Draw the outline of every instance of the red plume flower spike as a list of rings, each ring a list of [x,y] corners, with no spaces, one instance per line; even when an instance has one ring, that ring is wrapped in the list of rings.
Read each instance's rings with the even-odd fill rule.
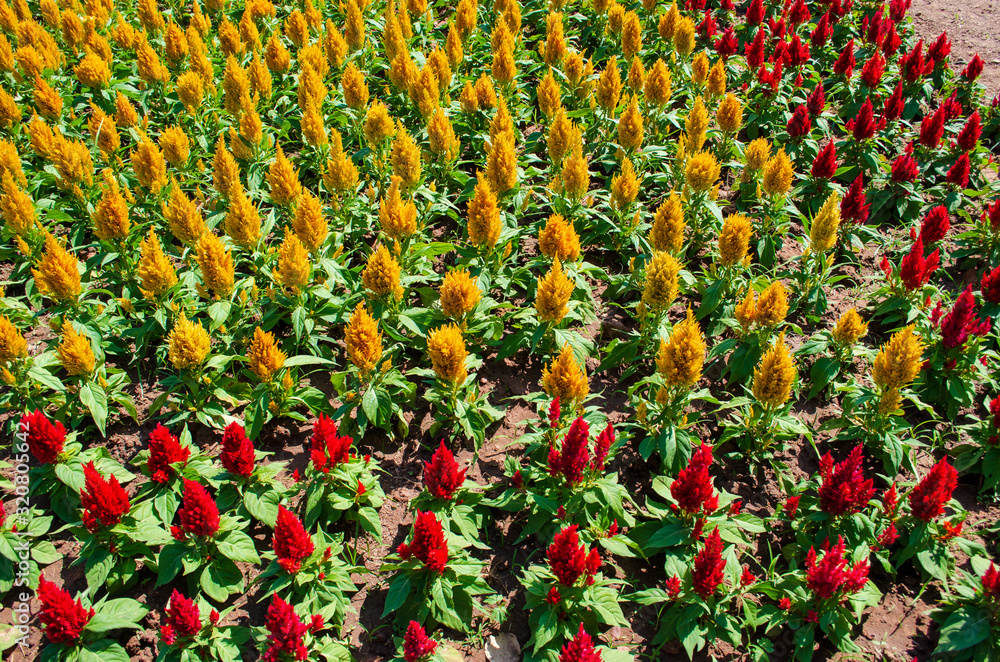
[[[165,609],[166,623],[163,627],[170,629],[164,635],[165,642],[169,636],[178,637],[191,637],[197,635],[201,629],[200,611],[196,603],[192,600],[184,596],[174,589],[168,605]]]
[[[975,149],[982,134],[981,118],[977,109],[969,117],[957,137],[956,142],[960,149],[967,152]]]
[[[609,422],[600,434],[595,442],[594,449],[594,456],[589,467],[598,474],[604,470],[607,458],[610,448],[613,444],[615,439],[613,424]]]
[[[855,140],[859,142],[865,140],[872,138],[875,134],[877,127],[874,119],[873,108],[870,99],[866,97],[865,101],[862,105],[854,122],[852,133]]]
[[[963,346],[971,334],[982,335],[979,331],[980,327],[990,323],[980,320],[976,315],[976,303],[971,283],[959,296],[951,311],[944,317],[941,323],[942,343],[946,349],[952,349]]]
[[[851,39],[844,48],[834,65],[834,71],[837,76],[842,76],[848,81],[851,79],[855,65],[854,46],[854,39]]]
[[[858,445],[851,452],[845,460],[835,466],[831,454],[827,453],[820,461],[820,468],[822,483],[818,491],[822,510],[835,517],[858,512],[865,507],[874,494],[873,480],[864,478],[862,470],[862,446]]]
[[[970,173],[971,167],[968,153],[966,151],[957,159],[948,171],[946,175],[946,181],[962,189],[966,188],[969,183]]]
[[[444,499],[451,499],[458,488],[463,484],[467,469],[459,469],[452,453],[442,440],[438,449],[434,454],[430,462],[425,462],[423,476],[424,483],[428,490],[434,497]]]
[[[812,164],[811,171],[811,175],[818,180],[828,180],[833,177],[836,172],[837,166],[837,155],[834,141],[830,140],[817,155]]]
[[[247,477],[253,473],[255,462],[255,451],[252,443],[247,437],[243,425],[237,422],[232,422],[225,428],[222,441],[222,452],[220,456],[221,463],[227,471],[236,476]]]
[[[338,430],[336,422],[321,413],[314,427],[311,439],[311,457],[314,468],[324,473],[328,473],[336,467],[349,461],[352,439],[348,436],[338,436]]]
[[[398,553],[405,559],[412,556],[423,563],[429,569],[442,574],[447,566],[448,556],[448,550],[441,523],[432,512],[425,512],[417,511],[414,523],[412,540],[408,546],[405,542],[399,546]]]
[[[984,273],[981,284],[981,289],[984,299],[988,302],[996,304],[1000,302],[1000,265],[991,271]]]
[[[957,472],[948,462],[947,458],[942,458],[928,473],[909,494],[909,502],[912,514],[925,522],[929,522],[941,515],[954,490],[957,486]]]
[[[74,601],[69,593],[65,590],[48,581],[42,576],[39,580],[37,596],[42,604],[39,619],[45,627],[45,634],[49,641],[56,644],[71,643],[78,641],[86,625],[95,614],[95,610],[85,608],[79,599]]]
[[[819,600],[834,598],[840,600],[862,588],[867,581],[870,566],[867,560],[861,560],[850,566],[845,556],[845,544],[841,535],[837,544],[830,548],[827,541],[824,545],[824,555],[818,562],[815,547],[810,547],[806,560],[807,586]]]
[[[585,629],[583,624],[581,623],[578,631],[572,640],[562,647],[559,657],[559,662],[602,662],[601,654],[596,649],[592,639]]]
[[[706,503],[714,494],[709,467],[712,462],[712,447],[702,443],[692,456],[687,467],[681,470],[677,478],[671,485],[671,495],[678,504],[679,508],[685,512],[691,514],[699,513],[706,508]]]
[[[726,562],[722,557],[723,545],[717,526],[706,540],[704,547],[699,551],[695,559],[692,571],[692,588],[703,599],[707,599],[716,592],[723,581]]]
[[[794,111],[786,126],[787,131],[790,137],[794,139],[807,135],[811,129],[811,122],[808,109],[804,104],[799,104]]]
[[[985,63],[978,53],[976,53],[966,66],[961,73],[962,78],[969,82],[973,82],[982,74]]]
[[[184,479],[184,487],[183,502],[178,511],[181,529],[187,534],[196,537],[213,537],[219,528],[220,520],[218,508],[215,502],[202,485],[194,481]]]
[[[181,445],[179,439],[160,423],[149,436],[149,457],[147,465],[152,481],[160,483],[167,483],[177,474],[173,464],[185,464],[191,455],[191,449]]]
[[[82,519],[88,530],[94,533],[98,530],[98,525],[109,528],[114,526],[121,522],[122,517],[130,511],[130,503],[127,494],[113,474],[104,480],[92,461],[84,465],[85,486],[80,494],[83,510]]]
[[[568,484],[574,485],[582,481],[583,475],[583,470],[587,467],[589,459],[589,426],[582,417],[578,417],[571,426],[562,443],[561,450],[557,451],[550,449],[549,464],[550,473],[554,475],[562,474]]]
[[[900,278],[908,291],[916,290],[928,282],[930,277],[939,266],[939,250],[935,251],[925,258],[922,238],[918,236],[914,242],[909,253],[903,258],[900,267]]]
[[[423,627],[415,621],[411,620],[405,633],[403,641],[404,658],[405,662],[418,662],[425,659],[431,655],[437,647],[438,643],[429,637]]]
[[[18,431],[26,440],[29,450],[36,460],[43,464],[56,464],[61,453],[62,453],[66,437],[66,430],[60,421],[51,422],[41,410],[36,409],[33,413],[24,414],[20,421]]]
[[[862,224],[867,221],[870,206],[867,202],[867,198],[865,192],[863,174],[859,174],[851,184],[841,203],[841,216],[843,221],[858,224]]]
[[[931,115],[924,117],[921,123],[919,138],[921,144],[929,148],[936,148],[940,142],[944,132],[945,114],[945,108],[943,104]]]
[[[862,68],[861,77],[863,83],[871,90],[875,90],[878,86],[884,73],[886,62],[880,51],[875,51]]]
[[[282,599],[275,593],[268,608],[265,626],[269,633],[267,640],[269,645],[262,658],[265,662],[277,662],[282,659],[284,655],[290,655],[301,661],[308,659],[308,651],[304,644],[304,636],[310,626],[302,621],[295,611],[293,606]]]
[[[290,511],[283,506],[279,507],[272,544],[278,562],[284,570],[290,574],[296,573],[301,567],[302,561],[310,556],[315,548],[312,538],[305,529],[300,520]]]
[[[548,564],[560,585],[570,587],[574,586],[581,577],[585,577],[585,583],[592,583],[593,576],[599,570],[601,562],[600,556],[596,548],[588,551],[585,545],[580,544],[577,525],[572,525],[563,528],[555,537],[547,552]]]
[[[991,562],[990,568],[984,574],[981,579],[982,592],[984,597],[992,601],[997,601],[1000,597],[1000,575],[995,564]]]

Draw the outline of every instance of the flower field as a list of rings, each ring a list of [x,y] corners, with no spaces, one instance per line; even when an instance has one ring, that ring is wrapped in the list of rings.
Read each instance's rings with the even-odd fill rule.
[[[926,42],[914,33],[909,0],[659,1],[304,0],[300,2],[0,0],[0,422],[4,426],[0,523],[0,646],[9,660],[79,661],[500,660],[579,662],[678,659],[1000,660],[1000,570],[995,566],[1000,468],[1000,330],[1000,189],[992,151],[1000,134],[1000,101],[982,87],[983,58],[958,62],[947,34]]]

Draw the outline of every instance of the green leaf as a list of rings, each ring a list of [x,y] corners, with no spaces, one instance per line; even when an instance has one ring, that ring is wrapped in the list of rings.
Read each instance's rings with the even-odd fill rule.
[[[373,424],[376,424],[378,420],[378,398],[374,388],[369,388],[362,398],[362,408],[369,422]]]
[[[79,662],[129,662],[130,659],[124,648],[116,642],[107,639],[103,639],[95,643],[87,645],[86,648],[80,649],[78,658]]]
[[[243,583],[242,575],[233,562],[217,561],[206,567],[201,576],[200,585],[208,596],[217,602],[224,602],[230,593],[235,593],[242,589]]]
[[[92,594],[105,583],[110,572],[115,562],[114,558],[107,549],[102,547],[97,550],[87,558],[85,575],[88,586],[88,592]]]
[[[987,639],[990,634],[990,615],[988,611],[968,604],[951,613],[940,631],[939,643],[935,653],[963,650],[974,646]]]
[[[85,382],[79,391],[79,397],[82,404],[87,407],[100,431],[102,436],[106,436],[106,424],[108,413],[107,400],[107,396],[104,390],[98,384],[91,382]]]
[[[411,582],[408,576],[402,575],[398,575],[392,582],[387,593],[382,615],[383,617],[395,611],[404,604],[411,588]]]
[[[107,601],[101,606],[99,610],[86,626],[86,631],[100,634],[117,629],[141,629],[139,623],[150,610],[134,599],[121,598]]]
[[[257,564],[260,564],[260,558],[255,548],[253,540],[244,532],[240,530],[231,530],[217,543],[218,551],[232,561]]]

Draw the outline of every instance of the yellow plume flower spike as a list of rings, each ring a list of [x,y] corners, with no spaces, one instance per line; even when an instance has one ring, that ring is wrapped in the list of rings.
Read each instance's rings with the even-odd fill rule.
[[[561,262],[576,261],[580,255],[580,239],[571,222],[567,222],[561,214],[553,214],[548,218],[544,227],[539,233],[538,240],[539,250],[545,255]]]
[[[261,220],[258,210],[251,202],[242,187],[240,185],[231,195],[229,209],[224,220],[225,232],[236,244],[245,249],[251,249],[256,247],[261,237]]]
[[[490,146],[487,158],[486,174],[493,191],[500,195],[515,188],[518,184],[517,171],[517,157],[514,132],[505,131],[498,134]]]
[[[306,189],[297,202],[292,223],[293,230],[305,247],[310,251],[314,251],[324,244],[328,235],[328,222],[323,213],[321,201]]]
[[[744,154],[747,168],[755,171],[761,169],[770,157],[771,146],[768,140],[764,138],[757,138],[749,143]]]
[[[674,326],[668,341],[661,341],[656,362],[657,370],[664,378],[666,386],[692,388],[701,378],[707,348],[701,329],[693,314],[692,310],[688,307],[686,319]]]
[[[566,110],[561,107],[556,110],[547,135],[547,149],[550,160],[554,167],[557,168],[562,165],[563,158],[580,139],[574,123],[568,119]]]
[[[358,4],[353,0],[347,0],[341,3],[341,8],[346,16],[346,21],[344,29],[344,36],[347,44],[352,51],[360,50],[364,46],[365,40],[365,25],[361,10]]]
[[[786,195],[790,189],[794,173],[792,164],[784,149],[780,149],[777,153],[766,162],[763,167],[763,173],[762,186],[765,193],[770,196],[774,197]]]
[[[566,41],[564,32],[563,15],[555,11],[550,11],[546,19],[546,39],[544,47],[544,60],[549,66],[554,66],[561,62],[565,58],[567,51]]]
[[[379,219],[381,230],[391,241],[403,241],[412,235],[417,231],[417,209],[412,200],[403,202],[400,190],[400,178],[393,176],[391,180],[390,188],[386,197],[381,200],[379,211]]]
[[[456,26],[456,23],[453,21],[449,23],[449,28],[446,40],[446,51],[449,63],[453,67],[457,68],[461,65],[464,59],[464,55],[460,33]]]
[[[430,331],[428,338],[428,354],[431,360],[433,369],[439,380],[455,387],[460,386],[467,379],[466,359],[468,355],[461,329],[456,324],[449,324]]]
[[[101,240],[108,241],[125,238],[128,234],[131,226],[129,215],[129,206],[122,192],[114,173],[110,170],[104,170],[102,174],[103,182],[101,190],[102,194],[100,199],[95,207],[92,217],[95,234]]]
[[[705,142],[708,125],[708,112],[700,95],[695,100],[691,110],[688,115],[685,122],[685,132],[687,136],[686,143],[686,149],[693,152],[697,152],[701,150]]]
[[[783,322],[787,316],[788,308],[786,289],[780,280],[776,280],[761,292],[756,305],[755,321],[759,324],[766,327],[775,327]]]
[[[366,289],[376,296],[381,297],[396,293],[400,285],[400,279],[401,267],[397,261],[384,245],[379,245],[369,256],[365,268],[362,273],[362,282]]]
[[[597,83],[596,90],[596,100],[599,106],[611,115],[614,112],[618,105],[621,93],[622,86],[620,73],[617,64],[617,57],[613,55],[607,63]]]
[[[680,264],[669,252],[655,251],[645,270],[645,280],[642,298],[642,303],[656,315],[661,314],[669,308],[678,294]]]
[[[6,171],[2,176],[2,190],[3,194],[0,198],[0,206],[6,226],[12,233],[19,236],[27,233],[33,228],[36,222],[35,206],[30,196],[18,186],[10,172]]]
[[[638,93],[643,91],[646,83],[646,73],[645,68],[639,56],[634,56],[631,63],[626,80],[626,86],[634,93]]]
[[[296,234],[288,232],[278,250],[278,264],[274,274],[276,281],[285,288],[296,293],[309,284],[310,279],[311,267],[307,250]]]
[[[178,126],[172,126],[165,129],[161,134],[159,142],[160,147],[167,162],[176,167],[180,167],[187,162],[190,152],[190,142],[183,130]]]
[[[397,128],[397,133],[391,150],[390,159],[394,176],[400,177],[402,188],[407,189],[415,188],[421,177],[421,162],[420,151],[410,134],[405,130],[400,121]]]
[[[619,119],[617,127],[618,141],[622,148],[631,152],[637,150],[642,146],[644,129],[643,118],[638,106],[638,100],[636,96],[632,96],[625,110]]]
[[[550,398],[559,397],[563,406],[572,409],[586,398],[589,393],[589,383],[584,367],[577,360],[571,347],[566,343],[562,348],[559,354],[550,365],[543,368],[542,379],[542,388]]]
[[[832,331],[832,337],[835,342],[843,347],[847,347],[853,345],[862,337],[867,335],[868,327],[868,323],[864,322],[855,308],[851,308],[842,314],[835,325]]]
[[[116,94],[116,113],[115,120],[117,125],[128,128],[137,125],[139,120],[137,111],[129,99],[124,96],[119,90]]]
[[[622,51],[625,59],[629,60],[639,54],[642,49],[642,25],[638,16],[634,11],[630,11],[624,14],[621,29],[621,37]]]
[[[810,230],[810,247],[813,251],[824,252],[836,246],[841,219],[840,208],[840,199],[836,192],[830,194],[813,220]]]
[[[71,253],[51,234],[47,234],[45,241],[45,249],[36,269],[31,269],[40,292],[57,301],[67,301],[78,298],[82,290],[77,258]]]
[[[272,333],[265,332],[259,326],[254,331],[252,339],[247,349],[248,368],[264,383],[269,383],[276,372],[282,368],[287,356],[278,346]]]
[[[882,390],[898,390],[910,384],[918,375],[922,367],[922,356],[925,346],[915,331],[915,325],[910,325],[895,333],[881,348],[873,363],[872,370],[872,380]]]
[[[385,104],[376,99],[369,107],[367,111],[364,126],[364,132],[366,139],[371,147],[376,148],[380,147],[386,140],[394,136],[396,132],[396,127]]]
[[[752,231],[752,224],[749,218],[742,214],[732,214],[724,220],[723,227],[718,240],[719,262],[721,266],[731,266],[741,263],[747,257]]]
[[[267,43],[265,50],[265,62],[269,70],[275,74],[281,74],[286,72],[290,66],[291,57],[289,52],[276,33],[273,32]]]
[[[470,241],[473,245],[490,251],[494,248],[500,236],[502,228],[496,196],[489,182],[484,174],[479,172],[473,196],[468,205],[467,212],[467,225]]]
[[[234,266],[231,251],[224,246],[219,238],[213,232],[204,232],[197,241],[196,250],[196,260],[202,273],[202,280],[206,289],[217,296],[226,297],[232,292],[234,285]]]
[[[743,118],[743,110],[742,105],[738,98],[732,94],[727,94],[720,103],[719,107],[716,113],[716,120],[721,130],[731,134],[738,132],[742,126]]]
[[[369,92],[363,73],[357,67],[353,59],[347,66],[342,75],[341,80],[341,84],[345,102],[350,108],[359,109],[368,104]]]
[[[98,89],[106,87],[111,77],[111,72],[107,62],[97,55],[89,51],[74,68],[74,72],[77,78],[83,85],[91,88]]]
[[[453,149],[457,142],[457,138],[451,122],[444,110],[440,107],[436,109],[427,126],[429,145],[432,153],[449,161],[449,155],[454,151]]]
[[[559,85],[550,66],[546,75],[542,80],[538,88],[537,95],[540,109],[547,118],[551,118],[556,113],[562,109],[561,92]]]
[[[720,175],[721,168],[714,155],[710,152],[699,152],[688,158],[685,170],[686,184],[695,191],[706,192],[713,188]]]
[[[204,84],[201,78],[195,71],[190,70],[181,74],[177,80],[177,88],[178,96],[189,114],[195,115],[202,102],[204,91]]]
[[[338,27],[332,20],[328,19],[325,24],[325,33],[323,41],[323,46],[328,60],[331,65],[338,69],[342,66],[347,54],[348,49],[348,45],[344,36]]]
[[[568,304],[575,286],[563,270],[560,260],[555,259],[553,265],[545,276],[538,279],[537,289],[535,299],[535,308],[539,319],[543,322],[558,324],[568,312]]]
[[[695,45],[695,25],[691,18],[685,16],[681,16],[675,21],[673,38],[675,50],[677,54],[685,57],[689,55],[693,52]]]
[[[194,203],[187,197],[175,181],[172,186],[170,201],[163,208],[163,213],[166,218],[172,234],[178,239],[187,244],[194,244],[207,230],[206,223],[200,211]]]
[[[461,269],[453,269],[446,274],[439,291],[441,307],[444,315],[452,319],[460,319],[472,311],[478,303],[481,297],[481,293],[477,281],[469,275],[468,271]]]
[[[130,155],[136,177],[140,185],[154,193],[158,193],[166,183],[166,161],[159,147],[146,136],[142,140],[137,147]]]
[[[692,60],[692,79],[698,86],[705,84],[708,78],[710,67],[709,61],[707,55],[704,50],[698,53]]]
[[[151,227],[148,234],[140,243],[141,256],[137,271],[140,283],[140,289],[145,297],[151,299],[157,299],[177,283],[176,269],[163,251],[162,246],[154,231]]]
[[[0,316],[0,364],[5,364],[17,359],[27,357],[28,353],[26,340],[20,332],[13,324],[7,316]]]
[[[296,170],[285,156],[282,147],[278,145],[275,159],[271,162],[267,175],[272,200],[279,205],[285,205],[293,203],[302,193],[302,187]]]
[[[720,96],[726,93],[726,83],[727,81],[725,63],[720,59],[712,66],[707,79],[707,90],[710,95],[714,97]]]
[[[203,363],[210,350],[210,336],[200,323],[196,321],[189,321],[183,313],[167,337],[168,351],[168,359],[174,367],[183,370],[198,367]]]
[[[94,370],[96,362],[89,337],[78,333],[71,322],[66,321],[63,325],[63,331],[61,341],[57,349],[57,353],[61,366],[72,376],[90,375]]]
[[[751,286],[742,301],[734,308],[734,316],[740,324],[743,332],[748,332],[754,323],[756,318],[756,308],[755,291]]]
[[[382,355],[382,338],[376,322],[369,313],[364,302],[360,302],[354,311],[345,331],[345,342],[348,356],[351,362],[359,371],[363,377],[369,375],[376,366]]]
[[[684,246],[684,233],[686,225],[684,219],[682,202],[680,196],[673,190],[656,211],[653,224],[649,233],[649,241],[655,251],[664,251],[676,254],[680,253]]]
[[[611,187],[612,201],[617,209],[623,211],[627,209],[636,199],[640,185],[640,181],[636,174],[631,160],[625,157],[622,167],[621,173],[613,177]]]
[[[782,405],[789,399],[793,383],[797,375],[795,364],[784,341],[784,333],[781,333],[774,343],[763,356],[759,365],[755,368],[752,386],[753,395],[758,402],[768,408],[774,408]]]
[[[578,142],[563,161],[563,167],[561,175],[563,192],[573,201],[577,202],[585,195],[589,188],[590,178],[587,159],[583,156],[582,147]]]

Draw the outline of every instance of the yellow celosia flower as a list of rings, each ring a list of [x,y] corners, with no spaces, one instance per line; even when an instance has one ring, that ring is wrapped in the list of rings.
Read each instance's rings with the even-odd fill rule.
[[[27,342],[21,333],[13,324],[7,316],[0,316],[0,363],[8,363],[16,359],[27,357]]]
[[[502,227],[496,195],[484,174],[480,171],[472,199],[468,202],[467,215],[467,225],[470,241],[474,246],[484,248],[488,251],[492,250],[499,239]]]
[[[446,274],[439,291],[441,307],[444,315],[453,319],[460,319],[472,311],[478,303],[481,297],[481,293],[476,280],[469,275],[468,271],[461,269],[453,269]]]
[[[700,95],[695,100],[691,110],[688,115],[685,122],[686,143],[686,150],[693,152],[697,152],[701,150],[704,144],[706,138],[708,125],[708,112]]]
[[[563,60],[567,52],[563,20],[563,15],[556,11],[550,11],[546,18],[546,40],[544,44],[544,53],[543,58],[546,63],[551,66],[555,66]]]
[[[193,244],[206,232],[207,226],[199,209],[184,193],[175,181],[172,186],[170,201],[163,208],[163,213],[166,218],[172,234],[178,239],[187,244]]]
[[[320,109],[328,93],[328,89],[323,83],[323,79],[319,72],[310,64],[307,62],[302,65],[301,72],[298,79],[297,97],[299,108],[304,111],[311,108]]]
[[[501,195],[517,186],[517,155],[515,145],[515,137],[513,132],[505,131],[498,134],[490,145],[487,159],[486,174],[492,189],[496,194]]]
[[[514,58],[514,39],[509,30],[505,21],[500,18],[496,23],[493,34],[493,48],[491,74],[494,80],[503,85],[510,85],[516,76],[516,66]]]
[[[357,109],[364,107],[368,103],[369,91],[363,73],[358,69],[353,59],[347,66],[342,75],[341,80],[341,84],[345,102],[350,108]]]
[[[154,231],[151,227],[147,236],[140,243],[141,256],[137,271],[140,282],[140,289],[145,297],[149,299],[157,299],[177,283],[176,271],[170,260],[163,251],[162,246]]]
[[[444,110],[439,107],[435,111],[427,126],[428,139],[431,152],[449,161],[458,156],[459,142],[451,122]]]
[[[376,99],[368,108],[365,120],[364,129],[365,136],[370,146],[374,148],[378,148],[389,138],[394,136],[396,132],[396,127],[392,120],[387,107],[381,101]]]
[[[575,202],[580,200],[589,188],[590,178],[587,161],[582,152],[582,146],[578,142],[563,161],[563,168],[561,173],[562,187],[566,195]]]
[[[61,365],[71,376],[90,375],[94,370],[96,362],[89,337],[78,333],[71,322],[63,322],[63,331],[61,341],[57,349],[57,353]]]
[[[137,111],[129,99],[124,96],[119,90],[116,94],[116,110],[115,121],[118,126],[127,128],[137,125],[139,120]]]
[[[39,76],[35,81],[33,95],[34,103],[38,113],[42,116],[51,119],[58,119],[61,114],[63,107],[63,100],[57,91],[46,81]]]
[[[745,297],[734,309],[734,316],[740,324],[744,333],[748,332],[751,326],[754,324],[756,316],[756,309],[755,290],[750,286]]]
[[[568,312],[568,303],[574,289],[574,284],[566,275],[559,260],[555,259],[553,265],[545,276],[538,279],[535,301],[535,309],[539,319],[543,322],[558,324]]]
[[[177,88],[178,96],[189,114],[195,114],[198,108],[201,104],[204,92],[204,85],[200,76],[195,72],[190,70],[181,74],[177,80]]]
[[[632,96],[625,110],[619,119],[617,127],[618,142],[620,146],[629,151],[637,150],[642,145],[643,137],[643,119],[638,107],[638,100],[636,96]]]
[[[0,206],[6,226],[12,233],[19,236],[28,233],[34,226],[36,221],[35,208],[32,198],[16,184],[11,173],[7,171],[2,174],[2,188],[3,194],[0,198]]]
[[[289,69],[291,58],[290,53],[276,33],[272,33],[265,48],[265,61],[268,68],[273,74],[283,74]]]
[[[198,367],[203,363],[210,350],[210,336],[200,323],[188,320],[183,312],[167,337],[168,349],[168,359],[174,367],[183,370]]]
[[[810,249],[819,252],[825,252],[836,244],[841,219],[840,208],[840,202],[838,194],[834,192],[830,194],[813,220],[810,230]]]
[[[687,185],[696,191],[701,192],[709,191],[714,186],[720,175],[721,168],[714,155],[710,152],[698,152],[687,160],[685,171]]]
[[[365,26],[362,14],[361,9],[355,0],[347,0],[341,3],[341,7],[346,16],[346,20],[344,30],[344,36],[347,44],[353,52],[359,50],[363,47],[365,40]]]
[[[172,66],[177,66],[188,54],[188,44],[183,29],[171,20],[167,27],[164,37],[165,53],[168,60]]]
[[[254,332],[253,337],[247,349],[247,356],[249,368],[261,381],[266,383],[270,382],[275,373],[282,368],[287,357],[286,353],[279,348],[272,333],[264,332],[261,327],[257,327]]]
[[[49,155],[55,142],[55,136],[51,127],[38,115],[34,114],[31,121],[27,123],[27,130],[32,148],[38,156],[45,158]]]
[[[707,83],[707,90],[711,96],[716,97],[723,95],[726,91],[726,71],[724,63],[720,58],[712,67],[708,74]]]
[[[622,167],[622,173],[613,177],[611,186],[612,200],[616,208],[620,210],[625,210],[636,198],[638,193],[640,182],[637,177],[631,160],[625,157]]]
[[[408,84],[408,95],[424,119],[428,118],[439,106],[440,98],[440,90],[436,73],[432,66],[429,64],[418,70],[415,76],[409,77]]]
[[[566,221],[561,214],[553,214],[548,218],[544,227],[539,233],[538,240],[539,250],[546,256],[563,262],[577,260],[580,255],[580,240],[572,224]]]
[[[159,143],[163,153],[164,158],[172,165],[176,167],[181,166],[187,162],[190,152],[190,142],[183,129],[178,126],[172,126],[165,129],[160,136]]]
[[[236,57],[229,54],[223,76],[224,107],[229,113],[236,114],[245,104],[250,97],[250,82],[247,72],[242,67]]]
[[[624,16],[622,23],[621,39],[623,55],[627,59],[631,59],[641,51],[642,47],[642,26],[638,15],[633,11],[629,11]]]
[[[578,362],[571,347],[566,343],[562,348],[559,355],[550,365],[543,368],[542,379],[542,388],[550,398],[559,398],[563,407],[573,408],[589,395],[589,385],[587,376],[583,365]]]
[[[234,285],[234,266],[231,251],[224,246],[219,238],[213,232],[204,232],[197,241],[196,250],[196,260],[202,273],[202,278],[204,286],[207,290],[217,296],[226,297],[232,292]]]
[[[463,39],[469,35],[476,25],[478,8],[477,4],[477,0],[459,0],[455,13],[456,27]]]
[[[278,283],[292,292],[297,293],[309,283],[311,268],[308,251],[300,240],[297,235],[292,232],[288,232],[278,250],[278,265],[273,275]]]
[[[300,48],[308,41],[308,32],[309,28],[305,17],[300,10],[294,9],[285,19],[283,27],[284,35],[296,46]]]
[[[393,142],[390,158],[393,174],[401,179],[401,186],[405,189],[410,189],[416,186],[421,176],[421,164],[420,151],[410,135],[399,123],[396,136]]]
[[[481,110],[490,110],[496,107],[497,103],[497,97],[493,83],[491,78],[483,73],[476,82],[475,87],[476,96],[478,105]]]
[[[353,365],[357,368],[363,377],[371,373],[376,366],[382,355],[382,338],[376,322],[369,313],[364,302],[360,302],[354,311],[345,331],[345,342],[348,356]]]
[[[411,199],[404,203],[400,191],[400,178],[393,176],[391,180],[391,184],[387,196],[381,200],[379,211],[379,219],[381,230],[390,240],[399,241],[404,241],[417,231],[417,208]]]
[[[752,386],[753,395],[758,402],[768,408],[774,408],[780,406],[786,402],[790,396],[791,388],[797,374],[795,364],[784,341],[784,333],[781,333],[774,343],[763,356],[759,365],[755,368]]]
[[[898,390],[910,384],[918,375],[922,367],[922,357],[924,346],[920,338],[915,331],[915,325],[910,325],[893,334],[889,341],[882,346],[874,361],[872,369],[872,380],[882,390]]]
[[[393,255],[388,251],[384,245],[379,245],[369,256],[365,268],[362,273],[362,284],[374,295],[380,297],[392,294],[401,293],[400,278],[401,267]]]
[[[787,294],[784,285],[780,280],[776,280],[761,292],[756,305],[755,319],[758,324],[767,327],[774,327],[783,322],[787,316],[788,309]]]
[[[24,174],[17,148],[13,143],[0,138],[0,173],[10,173],[13,178],[23,187],[27,186],[27,180]],[[59,158],[57,154],[52,154],[53,158]],[[54,144],[53,151],[57,151]]]
[[[60,133],[55,133],[54,141],[49,155],[59,175],[57,185],[61,188],[72,188],[80,184],[85,184],[89,186],[92,180],[93,166],[90,149],[82,140],[70,140]],[[13,170],[13,168],[7,168],[6,160],[3,168]],[[16,168],[20,168],[19,161]],[[80,191],[74,190],[78,195]]]
[[[344,192],[352,192],[356,189],[359,178],[358,170],[351,159],[343,151],[340,133],[334,130],[330,137],[330,157],[326,164],[326,170],[323,175],[324,183],[329,190]]]
[[[646,73],[645,68],[639,56],[635,56],[632,60],[626,80],[626,85],[633,93],[637,93],[643,91],[646,80]]]
[[[600,107],[610,114],[617,108],[621,93],[622,86],[620,73],[618,69],[616,56],[612,55],[608,62],[597,83],[596,90],[596,101]]]
[[[675,22],[673,35],[675,51],[682,56],[687,56],[694,50],[695,42],[695,25],[691,18],[684,16],[680,16]]]
[[[92,216],[95,234],[99,239],[107,241],[122,239],[128,235],[131,225],[129,214],[129,206],[114,174],[111,170],[104,170],[102,176],[104,181],[102,187],[102,195],[95,208]]]
[[[784,196],[790,190],[794,172],[791,162],[784,150],[780,149],[777,153],[766,162],[763,167],[763,173],[762,186],[765,193],[771,197]]]
[[[666,386],[692,388],[701,377],[703,365],[706,354],[706,344],[700,327],[693,314],[692,309],[688,308],[686,319],[674,326],[668,341],[661,340],[656,361],[657,370],[664,378]]]
[[[855,344],[859,339],[867,334],[868,328],[868,323],[862,321],[862,319],[854,307],[843,313],[838,320],[832,331],[833,340],[838,344],[845,347]]]
[[[51,234],[47,234],[45,241],[45,249],[36,269],[32,269],[38,290],[52,299],[59,301],[65,301],[76,299],[82,291],[81,278],[78,269],[78,262],[75,256],[71,253]]]
[[[743,262],[748,253],[750,239],[752,234],[752,224],[749,218],[742,214],[733,214],[725,218],[718,242],[719,262],[722,266],[732,266]]]
[[[140,32],[136,49],[136,56],[138,72],[143,81],[149,85],[156,85],[164,83],[168,81],[170,77],[169,71],[161,62],[156,52],[145,37],[143,33]]]
[[[277,148],[275,159],[271,162],[267,175],[272,200],[279,205],[291,204],[301,195],[302,187],[295,169],[285,156],[280,144]]]
[[[332,20],[328,19],[325,25],[325,33],[323,44],[327,59],[332,66],[338,69],[342,66],[347,54],[348,46],[346,40],[338,27]]]
[[[316,147],[321,147],[327,144],[328,141],[326,129],[323,120],[323,115],[316,108],[312,107],[304,112],[302,120],[302,133],[307,144]]]
[[[552,164],[557,168],[562,165],[563,158],[568,153],[572,146],[580,141],[580,137],[574,123],[568,119],[566,110],[561,107],[556,111],[547,136],[547,150]]]
[[[455,387],[459,386],[466,380],[467,374],[465,362],[468,355],[461,329],[456,325],[450,324],[437,328],[429,333],[427,343],[433,369],[438,379]]]
[[[159,192],[166,183],[166,162],[160,148],[146,135],[134,151],[130,154],[136,178],[141,186],[145,187],[155,194]]]
[[[102,88],[106,86],[110,79],[111,73],[107,63],[97,55],[93,53],[87,53],[81,61],[75,66],[74,71],[78,80],[85,86],[93,88]]]
[[[243,248],[251,249],[257,246],[261,236],[261,219],[257,208],[251,202],[240,185],[235,192],[231,193],[229,208],[224,220],[224,225],[226,233],[236,244]]]
[[[735,133],[739,131],[742,125],[742,119],[743,112],[742,105],[738,98],[732,94],[727,94],[721,102],[716,113],[716,119],[720,129],[727,133]],[[747,151],[748,159],[749,157],[749,145]]]
[[[303,195],[298,199],[292,223],[293,230],[305,247],[310,251],[314,251],[324,243],[328,234],[328,223],[323,213],[321,200],[305,189]]]
[[[680,253],[684,245],[684,232],[686,227],[681,199],[677,193],[672,191],[656,211],[653,224],[649,233],[649,241],[654,250],[670,252],[675,254]]]
[[[678,294],[680,264],[669,252],[655,251],[645,270],[645,280],[642,298],[642,303],[657,315],[668,309]]]

